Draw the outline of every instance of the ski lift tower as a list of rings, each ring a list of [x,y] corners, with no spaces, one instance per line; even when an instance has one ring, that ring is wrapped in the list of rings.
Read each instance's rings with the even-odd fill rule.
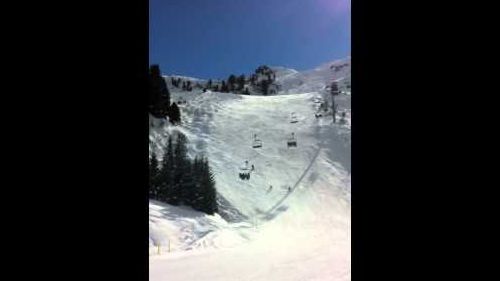
[[[340,94],[340,90],[339,92],[337,81],[334,81],[331,86],[332,103],[332,107],[333,123],[336,123],[336,110],[337,108],[335,102],[335,96],[339,95]]]

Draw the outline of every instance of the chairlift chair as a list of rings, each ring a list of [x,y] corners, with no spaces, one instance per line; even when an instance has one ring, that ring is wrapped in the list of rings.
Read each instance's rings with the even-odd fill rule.
[[[245,166],[240,168],[239,176],[241,178],[239,179],[246,180],[244,179],[249,180],[250,176],[250,170],[248,166],[248,161],[245,161]]]
[[[256,134],[254,134],[254,140],[252,146],[254,148],[261,148],[262,146],[262,141],[259,139],[258,139]]]
[[[297,145],[297,143],[294,133],[292,133],[290,138],[288,139],[287,144],[288,147],[296,147]]]
[[[261,148],[262,146],[262,141],[260,140],[256,140],[258,139],[254,140],[252,147],[255,148]]]

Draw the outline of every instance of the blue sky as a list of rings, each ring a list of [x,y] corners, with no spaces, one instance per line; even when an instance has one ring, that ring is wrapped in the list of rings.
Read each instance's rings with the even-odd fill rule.
[[[231,74],[251,74],[259,65],[284,66],[301,70],[310,69],[325,62],[350,56],[350,35],[351,29],[350,0],[150,0],[149,31],[149,56],[150,64],[159,64],[163,74],[174,74],[215,79],[226,78]]]

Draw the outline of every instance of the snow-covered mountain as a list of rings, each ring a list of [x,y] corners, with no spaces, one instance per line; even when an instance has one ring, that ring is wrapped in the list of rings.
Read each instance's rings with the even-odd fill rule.
[[[291,94],[309,92],[318,92],[322,91],[334,81],[337,81],[340,85],[340,89],[350,93],[351,67],[350,63],[351,61],[350,57],[345,59],[337,60],[323,64],[314,69],[306,71],[300,72],[290,69],[285,69],[277,67],[273,68],[278,71],[276,77],[276,82],[281,85],[282,94]]]
[[[149,149],[160,155],[168,137],[180,131],[190,140],[188,149],[191,156],[203,154],[207,156],[215,176],[221,212],[212,217],[185,207],[175,207],[150,200],[150,280],[350,280],[350,134],[350,58],[324,64],[312,70],[302,72],[281,67],[272,67],[276,74],[276,81],[282,86],[278,95],[269,96],[237,95],[230,93],[202,92],[197,89],[187,93],[171,87],[171,101],[186,100],[180,106],[183,121],[181,126],[173,127],[151,117],[150,138],[152,145]],[[321,103],[330,102],[327,87],[334,81],[341,81],[343,93],[335,99],[340,112],[346,112],[345,124],[332,124],[332,116],[316,117]],[[256,167],[247,182],[237,176],[245,160]],[[262,148],[253,148],[255,134],[262,142]],[[297,147],[287,146],[293,132]]]

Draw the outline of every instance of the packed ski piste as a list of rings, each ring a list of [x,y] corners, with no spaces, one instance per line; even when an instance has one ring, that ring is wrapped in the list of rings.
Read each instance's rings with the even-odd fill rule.
[[[187,92],[170,85],[171,76],[164,76],[171,94],[171,100],[179,105],[182,117],[181,123],[176,126],[150,116],[150,153],[161,155],[168,138],[180,132],[186,136],[189,156],[206,155],[216,183],[218,212],[211,216],[186,206],[175,206],[153,200],[149,201],[149,277],[151,281],[204,280],[351,280],[350,222],[351,218],[351,118],[350,57],[324,64],[312,70],[300,72],[282,67],[271,67],[275,74],[276,91],[269,95],[253,93],[246,95],[197,89]],[[338,84],[339,90],[332,108],[331,82]],[[206,80],[184,77],[195,83],[206,83]]]

